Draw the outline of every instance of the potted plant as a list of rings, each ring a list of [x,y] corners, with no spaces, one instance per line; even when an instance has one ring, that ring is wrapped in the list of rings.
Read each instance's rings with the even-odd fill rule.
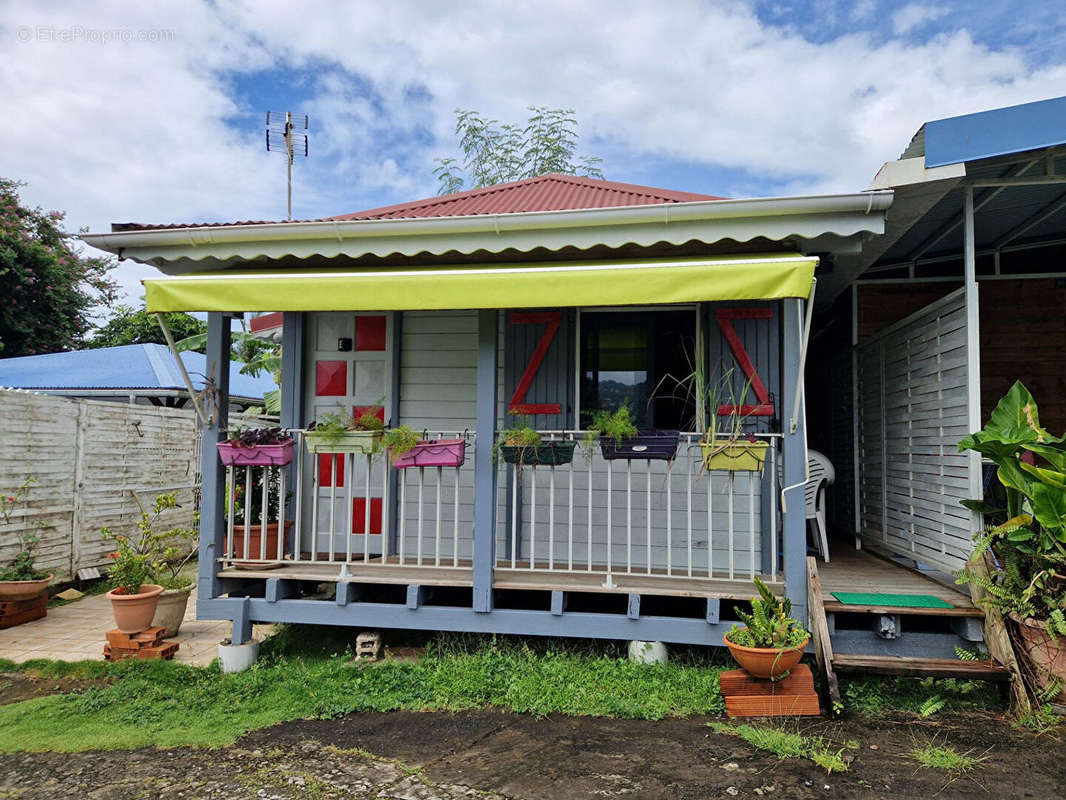
[[[278,428],[257,428],[232,432],[227,440],[216,443],[222,463],[227,466],[284,466],[292,462],[294,441],[291,435]]]
[[[232,544],[228,536],[224,544],[224,553],[238,559],[247,559],[234,562],[238,567],[256,561],[259,568],[263,568],[262,560],[276,561],[278,557],[280,533],[278,523],[280,508],[280,470],[251,470],[250,482],[236,481],[228,499],[233,505],[233,531]],[[267,504],[264,514],[262,498],[264,480],[268,481]],[[292,520],[284,520],[283,531],[286,540],[293,524]],[[247,526],[247,557],[246,553],[246,522]],[[286,492],[286,502],[292,492]]]
[[[39,537],[35,530],[16,533],[19,549],[14,558],[8,566],[0,570],[0,601],[16,602],[36,599],[48,586],[55,575],[36,569],[33,551],[39,542]],[[0,516],[5,526],[11,523],[14,510],[22,501],[29,489],[37,480],[31,476],[11,494],[0,495]]]
[[[754,435],[744,429],[748,414],[744,413],[746,396],[751,382],[746,382],[738,399],[732,391],[731,369],[716,386],[712,386],[708,392],[709,428],[699,442],[702,452],[704,468],[708,470],[761,472],[764,465],[769,442],[757,440]],[[720,406],[719,399],[728,396],[728,403]]]
[[[150,583],[155,569],[149,545],[140,536],[132,537],[114,533],[108,527],[101,530],[104,539],[114,539],[118,548],[108,555],[112,562],[109,575],[113,588],[107,594],[118,631],[129,634],[137,633],[150,627],[155,614],[158,600],[163,591],[163,586]]]
[[[572,462],[577,442],[573,441],[554,440],[544,441],[540,433],[527,425],[503,430],[493,448],[494,457],[501,456],[506,463],[518,465],[539,466],[543,465],[552,466],[563,465]]]
[[[142,508],[141,517],[137,524],[138,532],[153,572],[149,579],[152,583],[163,587],[163,592],[159,595],[155,614],[150,625],[154,627],[164,627],[167,637],[175,636],[179,633],[194,582],[182,574],[183,569],[196,554],[195,543],[197,536],[195,530],[177,527],[157,532],[156,525],[159,517],[167,511],[178,507],[176,494],[157,494],[151,513]],[[194,517],[194,527],[199,517],[198,512]]]
[[[459,467],[465,462],[465,438],[428,440],[407,425],[402,425],[384,432],[382,444],[387,448],[394,467],[399,468],[422,467]]]
[[[960,440],[959,451],[973,450],[996,464],[1002,502],[962,501],[965,506],[984,514],[991,526],[977,535],[975,556],[991,562],[989,574],[971,568],[959,572],[958,583],[973,583],[986,591],[981,604],[998,610],[1014,623],[1014,639],[1030,664],[1039,692],[1052,692],[1066,685],[1066,445],[1063,436],[1055,437],[1040,425],[1037,403],[1023,384],[1017,381],[994,409],[984,429]],[[1066,701],[1066,691],[1058,692],[1059,701]]]
[[[799,621],[791,617],[791,600],[777,598],[760,579],[752,578],[760,596],[751,599],[751,614],[735,607],[736,612],[747,627],[734,626],[723,638],[731,654],[741,667],[753,677],[775,681],[785,678],[801,659],[810,635]]]
[[[632,418],[628,405],[624,404],[613,412],[602,408],[595,412],[585,434],[586,452],[591,452],[590,443],[598,438],[603,458],[607,460],[671,460],[675,457],[679,441],[679,430],[639,430]]]
[[[371,455],[378,452],[381,448],[384,432],[384,421],[373,412],[366,412],[357,418],[338,412],[324,415],[321,419],[311,423],[306,434],[307,449],[311,453],[360,453]]]

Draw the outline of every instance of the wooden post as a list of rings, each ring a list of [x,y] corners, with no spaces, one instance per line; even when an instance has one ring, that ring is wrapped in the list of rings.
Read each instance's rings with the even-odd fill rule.
[[[478,340],[475,469],[473,567],[473,606],[475,611],[484,613],[491,612],[493,607],[492,580],[495,558],[496,496],[497,472],[492,456],[497,408],[497,373],[498,319],[496,310],[479,310]]]
[[[807,580],[811,638],[817,665],[822,676],[826,695],[825,700],[830,714],[835,715],[841,701],[838,682],[833,666],[833,654],[831,640],[824,608],[816,558],[807,556]]]
[[[88,405],[79,401],[75,437],[71,528],[71,542],[70,575],[76,576],[81,564],[81,548],[85,516],[83,506],[84,499],[86,434],[89,423]]]
[[[1010,686],[1011,704],[1015,711],[1027,712],[1032,709],[1021,672],[1005,622],[999,610],[981,605],[987,593],[983,588],[970,581],[968,585],[974,605],[984,610],[984,632],[985,644],[990,655],[1009,670],[1011,675]],[[988,563],[988,552],[969,560],[966,569],[976,575],[988,578],[990,574]]]

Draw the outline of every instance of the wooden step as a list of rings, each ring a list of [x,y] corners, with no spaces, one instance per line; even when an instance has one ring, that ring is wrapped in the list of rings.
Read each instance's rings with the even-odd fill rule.
[[[777,682],[752,678],[742,670],[723,671],[719,677],[722,694],[725,700],[726,709],[728,717],[799,716],[818,716],[821,712],[810,668],[805,663],[795,666],[789,676]]]
[[[974,607],[932,608],[845,604],[835,600],[824,600],[824,609],[826,613],[881,614],[976,618],[984,618],[985,614],[982,609]]]
[[[1009,681],[1011,676],[1009,670],[997,663],[986,661],[974,662],[957,659],[908,657],[853,654],[835,654],[833,658],[833,669],[838,672],[857,672],[908,677],[947,677],[996,681]]]

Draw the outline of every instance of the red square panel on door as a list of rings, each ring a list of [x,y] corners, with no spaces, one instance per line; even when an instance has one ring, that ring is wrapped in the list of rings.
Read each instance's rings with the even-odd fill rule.
[[[365,533],[366,515],[366,499],[361,497],[353,498],[353,504],[352,533],[361,534]],[[382,498],[370,498],[370,535],[378,535],[382,533]]]
[[[319,454],[319,484],[322,488],[331,486],[344,487],[345,454]],[[333,475],[332,464],[335,456],[337,465],[336,484],[333,483]]]
[[[353,406],[353,418],[357,420],[362,416],[370,412],[384,423],[384,410],[383,406]]]
[[[316,361],[316,385],[315,394],[319,396],[343,396],[347,394],[347,361]]]
[[[386,339],[387,317],[383,316],[357,316],[355,324],[355,350],[360,351],[384,351],[386,347]]]

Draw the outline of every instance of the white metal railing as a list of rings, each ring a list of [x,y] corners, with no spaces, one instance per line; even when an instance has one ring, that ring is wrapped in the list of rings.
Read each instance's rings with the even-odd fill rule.
[[[475,435],[467,431],[424,431],[424,439],[466,439],[466,461],[459,467],[422,467],[394,468],[386,453],[308,453],[303,430],[291,430],[295,440],[292,470],[296,485],[291,510],[290,530],[286,532],[285,509],[286,469],[279,467],[227,467],[227,522],[223,561],[358,564],[367,565],[469,568],[473,534],[472,497]],[[269,533],[251,522],[273,503],[278,507],[267,522],[277,526],[277,542],[268,542]],[[235,510],[235,491],[244,492],[241,513]],[[363,500],[362,520],[355,516],[355,501]],[[327,461],[329,474],[326,486],[320,456]],[[380,499],[380,513],[373,508]]]
[[[499,493],[496,570],[605,573],[608,586],[615,574],[640,574],[682,578],[747,580],[758,574],[773,582],[779,581],[780,519],[776,434],[757,434],[760,440],[769,441],[763,473],[706,471],[697,433],[682,433],[675,460],[603,460],[598,442],[587,452],[581,443],[584,431],[542,431],[545,441],[577,441],[577,449],[569,465],[545,466],[498,464],[497,469],[510,476],[509,491]],[[278,467],[229,467],[226,535],[223,562],[306,563],[470,569],[473,549],[474,435],[468,431],[425,431],[424,439],[466,439],[466,460],[462,466],[394,468],[384,452],[324,454],[331,478],[324,487],[318,455],[307,452],[303,430],[292,430],[295,442],[291,474]],[[277,527],[276,541],[251,521],[273,505],[278,508],[266,522]],[[241,514],[235,510],[235,490],[243,493]],[[364,499],[361,521],[355,515],[355,500]],[[373,501],[381,499],[379,528]],[[288,531],[284,508],[290,508]]]
[[[605,572],[608,586],[614,574],[655,574],[669,577],[747,579],[764,573],[757,561],[762,561],[763,530],[769,543],[767,579],[778,581],[779,525],[776,434],[760,434],[758,438],[769,443],[763,473],[707,471],[704,467],[699,433],[681,433],[675,460],[602,459],[598,442],[589,450],[579,444],[571,463],[558,466],[506,465],[510,473],[510,498],[505,535],[496,569],[559,572]],[[583,431],[541,431],[545,441],[582,441]],[[763,474],[771,488],[763,489]]]

